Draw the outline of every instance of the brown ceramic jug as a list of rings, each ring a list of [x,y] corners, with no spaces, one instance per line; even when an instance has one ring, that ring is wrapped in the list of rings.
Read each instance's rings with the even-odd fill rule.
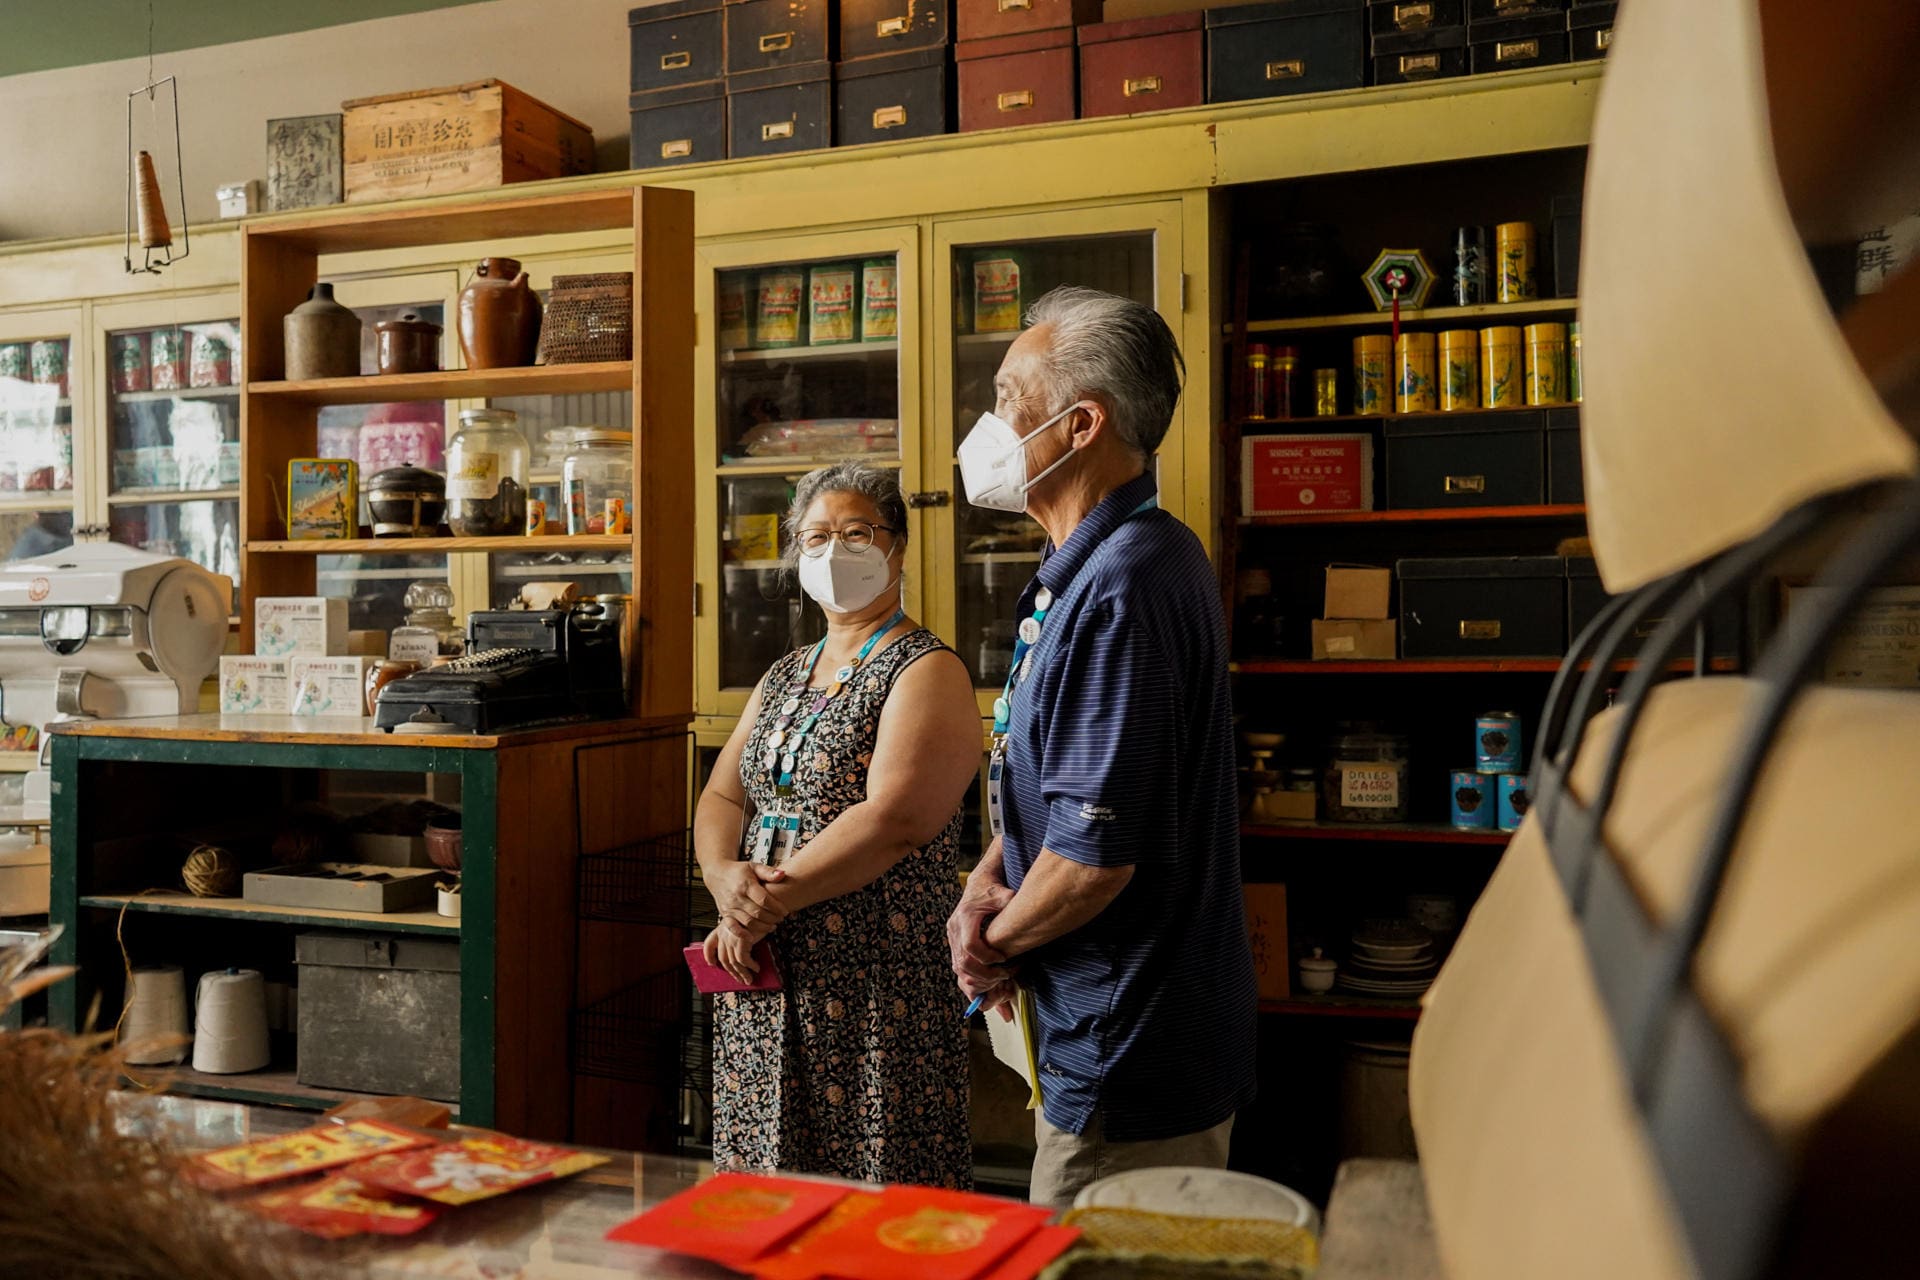
[[[468,369],[524,366],[534,364],[541,321],[541,305],[518,261],[509,258],[491,257],[482,260],[458,299],[458,334]]]

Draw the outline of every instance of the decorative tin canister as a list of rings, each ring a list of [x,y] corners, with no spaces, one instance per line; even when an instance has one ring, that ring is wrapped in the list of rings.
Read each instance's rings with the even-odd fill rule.
[[[31,367],[30,344],[23,342],[0,344],[0,378],[14,379],[25,382],[31,380]]]
[[[1498,784],[1496,778],[1471,770],[1455,770],[1451,776],[1450,808],[1452,826],[1465,830],[1493,830],[1496,824],[1498,801],[1496,790]]]
[[[1523,356],[1522,329],[1512,326],[1499,326],[1480,330],[1480,386],[1483,408],[1519,407],[1523,402]]]
[[[980,253],[973,262],[973,332],[978,333],[1019,332],[1027,301],[1031,300],[1025,273],[1025,256],[1012,251],[988,250]]]
[[[1525,354],[1526,400],[1529,405],[1546,405],[1562,403],[1567,400],[1567,327],[1560,323],[1536,323],[1525,327]]]
[[[1389,334],[1357,336],[1353,341],[1353,413],[1370,414],[1387,412],[1393,402],[1391,368],[1393,361],[1393,339]]]
[[[1479,352],[1479,335],[1475,330],[1445,330],[1438,335],[1438,397],[1440,411],[1472,410],[1480,407]]]
[[[1517,831],[1530,807],[1530,797],[1525,774],[1504,774],[1499,776],[1498,787],[1498,828],[1504,831]]]
[[[862,266],[861,336],[864,342],[895,341],[898,336],[898,306],[899,300],[897,266],[893,259],[868,259]]]
[[[1395,409],[1399,413],[1430,412],[1438,408],[1436,381],[1436,341],[1433,333],[1403,331],[1397,340],[1395,364]]]
[[[110,338],[113,389],[117,394],[150,390],[150,369],[146,333],[137,331],[112,334]],[[4,376],[4,370],[0,370],[0,376]]]
[[[804,344],[806,337],[807,300],[807,275],[798,268],[784,268],[761,272],[757,282],[755,317],[756,345],[763,348],[785,348]]]
[[[716,328],[717,344],[721,350],[728,351],[748,347],[751,342],[751,318],[753,306],[754,280],[748,273],[736,271],[722,275],[718,289],[718,318]]]
[[[861,270],[854,262],[813,265],[809,273],[809,302],[808,341],[814,346],[854,342],[858,336],[857,324],[861,305],[856,296]]]
[[[1299,347],[1282,344],[1272,349],[1270,377],[1271,387],[1268,399],[1269,416],[1276,419],[1290,419],[1294,417],[1298,400],[1299,364]]]
[[[1485,226],[1463,226],[1456,230],[1456,261],[1454,279],[1454,296],[1457,304],[1463,306],[1480,305],[1490,301],[1487,232]]]
[[[1339,416],[1338,369],[1323,368],[1315,370],[1314,377],[1315,406],[1314,410],[1315,416]]]
[[[1568,399],[1577,404],[1584,401],[1584,387],[1582,361],[1581,328],[1580,323],[1576,321],[1568,324],[1568,362],[1569,368],[1568,391]]]
[[[1270,354],[1266,344],[1254,343],[1248,346],[1245,356],[1246,384],[1246,417],[1251,420],[1265,420],[1268,416]]]
[[[1502,304],[1537,299],[1538,293],[1534,227],[1529,222],[1510,222],[1497,225],[1495,236],[1495,253],[1497,269],[1496,300]]]
[[[1520,715],[1515,712],[1489,712],[1477,717],[1475,736],[1475,762],[1479,772],[1489,774],[1520,773],[1522,753],[1522,727]]]

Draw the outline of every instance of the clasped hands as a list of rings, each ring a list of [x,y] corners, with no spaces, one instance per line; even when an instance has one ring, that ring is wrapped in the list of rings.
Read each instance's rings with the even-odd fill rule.
[[[1013,968],[1006,955],[988,943],[985,936],[989,923],[1013,900],[1014,894],[997,876],[975,872],[947,924],[953,971],[962,993],[970,999],[980,996],[982,1013],[998,1009],[1003,1020],[1013,1020],[1012,1002],[1016,993]]]
[[[716,904],[720,922],[702,943],[706,961],[717,965],[737,981],[750,984],[758,974],[759,963],[752,957],[753,950],[789,913],[766,888],[787,879],[784,869],[738,860],[705,875],[705,883]]]

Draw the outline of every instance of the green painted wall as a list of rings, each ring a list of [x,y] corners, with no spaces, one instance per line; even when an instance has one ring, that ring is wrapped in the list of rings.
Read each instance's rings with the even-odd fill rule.
[[[150,0],[6,0],[0,7],[0,76],[146,56],[148,49],[148,20],[151,7],[154,51],[159,54],[474,3],[478,0]]]

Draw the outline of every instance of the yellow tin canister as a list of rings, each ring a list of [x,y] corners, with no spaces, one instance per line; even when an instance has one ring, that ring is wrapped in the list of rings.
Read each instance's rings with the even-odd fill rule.
[[[1393,404],[1392,388],[1393,340],[1389,334],[1357,336],[1353,341],[1353,411],[1357,414],[1372,414],[1388,412]]]
[[[1523,402],[1523,353],[1522,330],[1515,326],[1498,326],[1480,330],[1480,382],[1483,408],[1519,407]]]
[[[1576,321],[1568,325],[1568,360],[1569,366],[1568,395],[1571,402],[1580,403],[1584,401],[1584,385],[1582,361],[1581,328],[1580,323]]]
[[[1546,405],[1563,403],[1568,399],[1567,388],[1567,326],[1562,323],[1536,323],[1525,327],[1525,360],[1526,400],[1529,405]]]
[[[1470,410],[1480,407],[1479,335],[1476,330],[1462,329],[1441,332],[1438,336],[1438,398],[1440,411]]]
[[[1339,415],[1338,380],[1338,370],[1333,368],[1321,368],[1314,371],[1314,416],[1335,416]]]
[[[1403,331],[1398,340],[1395,357],[1395,408],[1398,413],[1431,412],[1438,408],[1436,376],[1436,341],[1434,333]]]
[[[1495,250],[1497,274],[1496,299],[1502,303],[1520,302],[1538,298],[1534,227],[1526,221],[1497,224],[1495,236]]]

